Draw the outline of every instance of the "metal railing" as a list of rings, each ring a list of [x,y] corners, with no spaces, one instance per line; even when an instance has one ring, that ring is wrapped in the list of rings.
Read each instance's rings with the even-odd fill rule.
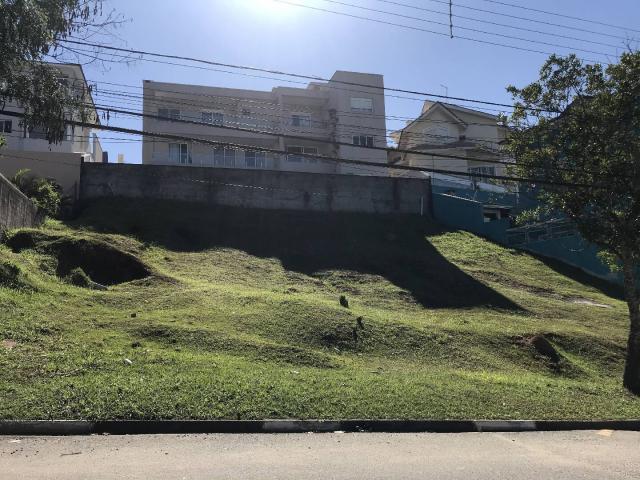
[[[575,224],[568,220],[551,220],[551,221],[520,227],[514,228],[507,230],[507,243],[512,246],[523,245],[534,242],[543,241],[547,240],[574,236],[578,234]]]

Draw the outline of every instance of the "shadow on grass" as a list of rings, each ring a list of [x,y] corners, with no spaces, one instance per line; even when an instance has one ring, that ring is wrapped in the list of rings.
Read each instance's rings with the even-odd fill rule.
[[[325,270],[346,270],[382,276],[397,286],[408,291],[422,306],[432,308],[490,306],[503,309],[522,310],[518,305],[489,287],[479,282],[448,261],[427,241],[426,236],[443,232],[442,228],[419,217],[262,210],[235,208],[171,201],[150,201],[110,198],[86,205],[79,218],[68,223],[70,227],[87,228],[100,232],[132,235],[144,242],[155,244],[174,251],[198,251],[222,247],[242,250],[254,256],[279,259],[285,269],[309,275]]]
[[[525,251],[522,253],[530,255],[542,262],[548,267],[558,273],[582,284],[596,289],[610,297],[618,300],[625,301],[624,290],[622,286],[608,281],[590,274],[577,267],[567,264],[559,260],[543,256],[534,252]]]

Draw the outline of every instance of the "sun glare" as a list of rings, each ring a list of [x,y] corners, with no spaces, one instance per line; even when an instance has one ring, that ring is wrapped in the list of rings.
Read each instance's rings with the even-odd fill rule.
[[[291,16],[295,7],[282,3],[272,0],[250,0],[249,5],[257,10],[257,13],[265,15],[271,15],[279,17],[287,16]]]

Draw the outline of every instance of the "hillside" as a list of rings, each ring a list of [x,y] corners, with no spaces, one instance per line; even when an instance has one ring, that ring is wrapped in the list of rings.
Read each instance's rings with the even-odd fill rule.
[[[419,218],[256,211],[167,202],[141,202],[120,199],[91,204],[73,223],[49,222],[43,229],[12,232],[0,253],[0,418],[365,418],[640,418],[640,402],[620,387],[627,330],[626,306],[614,291],[577,272],[492,243],[465,232],[446,231]],[[343,294],[349,306],[340,305]]]

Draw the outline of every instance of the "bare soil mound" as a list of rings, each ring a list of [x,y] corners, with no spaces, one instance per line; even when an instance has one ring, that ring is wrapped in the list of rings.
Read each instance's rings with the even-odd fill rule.
[[[81,269],[92,281],[102,285],[115,285],[148,277],[151,273],[149,268],[137,257],[112,246],[104,242],[92,239],[50,235],[42,232],[26,230],[17,233],[7,240],[7,244],[16,253],[26,249],[33,249],[41,253],[55,257],[57,261],[56,274],[61,278],[66,278],[77,269]]]

